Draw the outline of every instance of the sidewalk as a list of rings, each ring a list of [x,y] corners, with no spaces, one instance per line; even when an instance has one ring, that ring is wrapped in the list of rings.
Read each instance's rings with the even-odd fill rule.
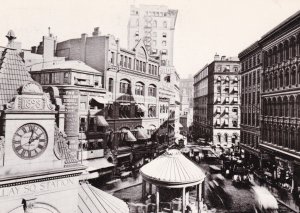
[[[277,189],[276,187],[272,186],[269,184],[263,183],[257,178],[252,175],[251,176],[251,183],[254,185],[264,186],[273,194],[276,199],[280,204],[285,206],[294,212],[300,212],[300,208],[299,207],[296,203],[296,201],[293,197],[291,193],[283,189]]]

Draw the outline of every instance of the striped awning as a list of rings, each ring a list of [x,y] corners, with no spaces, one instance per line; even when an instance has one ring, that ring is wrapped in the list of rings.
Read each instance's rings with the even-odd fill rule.
[[[93,100],[101,104],[108,104],[108,101],[102,97],[92,97],[91,100]]]
[[[109,126],[109,125],[103,116],[98,115],[96,118],[97,125],[100,126]]]
[[[87,213],[93,213],[97,212],[106,213],[129,213],[129,208],[127,204],[123,201],[89,184],[85,183],[81,183],[79,189],[78,196],[79,194],[78,205],[78,211],[76,212]]]
[[[136,138],[138,140],[145,140],[150,139],[150,137],[147,133],[145,129],[141,128],[140,127],[137,131]]]
[[[129,142],[133,142],[137,141],[137,140],[134,135],[133,135],[131,131],[127,130],[126,133],[125,137],[125,141]]]

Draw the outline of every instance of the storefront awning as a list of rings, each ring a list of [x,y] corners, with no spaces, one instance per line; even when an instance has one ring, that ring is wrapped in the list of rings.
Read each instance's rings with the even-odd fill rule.
[[[84,160],[82,164],[88,167],[86,170],[89,172],[102,169],[112,167],[116,166],[115,165],[109,162],[108,162],[106,158],[95,158],[97,159]]]
[[[142,104],[137,104],[138,110],[140,112],[146,112],[147,111],[146,107]]]
[[[126,157],[131,155],[131,153],[123,153],[125,154],[121,154],[117,155],[117,159],[118,158]]]
[[[96,121],[98,126],[109,126],[109,125],[105,119],[104,117],[99,115],[99,116],[96,117]]]
[[[128,129],[126,132],[125,139],[125,141],[129,142],[133,142],[137,141],[137,140],[133,134],[132,135],[132,131],[131,133]]]
[[[93,100],[101,104],[108,104],[108,101],[102,97],[92,97],[91,100]]]
[[[81,183],[78,192],[79,199],[78,200],[78,211],[76,212],[87,213],[95,212],[108,213],[129,213],[129,208],[127,204],[122,200],[99,189],[89,184],[85,183]]]
[[[179,128],[183,128],[183,125],[180,123],[178,124]]]
[[[137,131],[136,138],[138,140],[145,140],[150,139],[150,136],[147,134],[145,129],[141,128],[140,127]]]

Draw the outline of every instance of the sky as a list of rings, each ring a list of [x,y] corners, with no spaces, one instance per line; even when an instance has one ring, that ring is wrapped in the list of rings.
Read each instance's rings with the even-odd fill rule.
[[[165,5],[172,9],[178,9],[178,15],[175,30],[174,53],[174,65],[181,78],[191,77],[195,74],[206,64],[211,62],[215,54],[229,56],[237,56],[240,52],[260,38],[264,34],[300,9],[300,0],[41,0],[1,0],[0,13],[0,46],[4,46],[8,43],[5,37],[9,29],[13,29],[17,37],[17,41],[22,42],[22,48],[28,49],[32,46],[38,45],[41,40],[43,35],[47,35],[49,25],[51,28],[51,32],[61,41],[73,38],[78,38],[83,33],[91,35],[94,27],[99,27],[102,34],[111,34],[120,39],[121,47],[127,48],[127,27],[129,16],[130,5],[135,4]]]

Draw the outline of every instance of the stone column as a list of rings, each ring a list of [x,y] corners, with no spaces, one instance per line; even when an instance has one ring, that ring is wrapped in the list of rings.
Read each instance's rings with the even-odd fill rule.
[[[159,199],[160,201],[159,194],[159,188],[160,187],[156,186],[156,213],[159,213]]]

